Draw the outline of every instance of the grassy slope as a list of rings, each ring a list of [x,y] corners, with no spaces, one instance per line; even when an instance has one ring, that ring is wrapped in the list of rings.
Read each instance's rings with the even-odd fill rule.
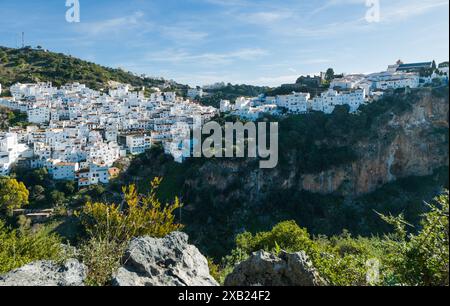
[[[147,78],[142,78],[120,69],[114,69],[102,66],[59,53],[50,52],[46,51],[27,48],[23,49],[15,49],[0,47],[0,83],[6,87],[18,82],[27,82],[50,81],[57,86],[72,82],[78,82],[87,84],[90,88],[97,89],[106,88],[109,81],[113,81],[130,84],[137,87],[147,86],[148,87],[162,85],[166,81]],[[173,86],[175,90],[182,90],[187,86],[175,84]]]

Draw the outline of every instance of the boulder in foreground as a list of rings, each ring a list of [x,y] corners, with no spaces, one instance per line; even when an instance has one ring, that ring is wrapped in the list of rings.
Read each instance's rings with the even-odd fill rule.
[[[51,261],[40,261],[34,262],[12,271],[0,277],[0,286],[83,286],[87,275],[87,267],[76,260],[72,259],[61,265],[57,264]]]
[[[291,253],[281,252],[279,256],[274,255],[263,251],[260,251],[255,253],[248,259],[238,265],[230,275],[228,275],[225,281],[225,286],[317,286],[326,285],[325,281],[321,278],[313,266],[307,255],[303,252],[295,253]]]
[[[218,284],[209,273],[207,260],[199,251],[195,246],[188,244],[188,236],[180,232],[174,232],[162,239],[147,237],[141,237],[132,240],[125,253],[124,264],[117,272],[112,284],[118,286],[217,286]]]

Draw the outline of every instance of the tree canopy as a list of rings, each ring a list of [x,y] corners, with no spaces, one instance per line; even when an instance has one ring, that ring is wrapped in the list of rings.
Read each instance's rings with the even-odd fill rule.
[[[15,179],[5,177],[0,179],[0,209],[5,211],[9,214],[12,214],[13,210],[29,204],[28,196],[29,198],[29,192],[26,187],[22,182],[19,182]]]

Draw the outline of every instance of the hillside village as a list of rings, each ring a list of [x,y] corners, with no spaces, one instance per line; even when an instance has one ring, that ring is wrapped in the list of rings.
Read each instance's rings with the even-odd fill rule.
[[[46,167],[55,180],[77,180],[80,187],[101,183],[107,184],[110,178],[115,176],[119,170],[113,167],[114,162],[128,154],[136,155],[143,153],[153,145],[162,144],[168,154],[173,155],[176,161],[181,161],[182,150],[172,144],[177,140],[176,122],[192,123],[194,116],[207,120],[216,115],[217,110],[211,107],[206,107],[178,97],[172,92],[154,92],[147,100],[142,92],[131,92],[129,85],[121,85],[105,94],[88,88],[84,85],[76,83],[57,88],[48,83],[37,84],[16,84],[10,87],[12,98],[0,99],[1,106],[27,113],[31,125],[25,128],[12,128],[6,133],[0,134],[0,175],[7,175],[12,165],[17,162],[32,169]]]
[[[316,111],[331,114],[337,105],[348,105],[350,108],[350,112],[355,113],[362,104],[376,100],[383,96],[385,91],[403,88],[416,88],[430,84],[435,80],[439,82],[448,82],[448,76],[449,70],[448,63],[442,63],[437,67],[433,67],[433,62],[405,64],[399,61],[396,64],[388,66],[387,70],[382,72],[367,75],[359,74],[351,74],[336,78],[331,81],[328,90],[314,97],[309,93],[304,93],[294,92],[289,95],[268,96],[262,95],[258,97],[250,98],[241,97],[233,104],[228,100],[222,100],[220,103],[220,112],[230,112],[230,113],[249,120],[255,120],[265,113],[270,113],[274,115],[280,114],[280,110],[285,110],[289,113],[296,114],[306,113],[310,111]],[[323,75],[312,78],[308,76],[308,80],[317,80],[318,84],[323,81]],[[285,87],[296,88],[296,84],[286,84]]]
[[[97,184],[106,184],[119,173],[119,169],[114,166],[117,161],[128,155],[138,155],[158,144],[162,145],[166,154],[170,154],[176,162],[181,163],[186,158],[183,148],[184,131],[179,123],[186,123],[192,128],[195,118],[199,117],[205,122],[219,114],[231,114],[246,120],[256,120],[265,114],[280,115],[284,113],[293,114],[301,114],[313,111],[331,114],[337,105],[348,105],[351,113],[356,113],[361,105],[375,101],[388,90],[403,88],[415,88],[436,82],[448,83],[448,62],[433,68],[433,62],[424,63],[404,64],[399,61],[394,65],[390,65],[386,71],[367,75],[345,75],[331,81],[328,90],[314,97],[309,93],[294,92],[288,95],[267,96],[263,95],[254,98],[240,97],[233,104],[228,100],[220,100],[220,109],[202,105],[194,100],[205,94],[202,88],[190,88],[186,94],[191,100],[180,97],[174,92],[165,92],[155,87],[148,98],[143,91],[136,90],[129,85],[120,84],[106,94],[89,88],[85,84],[76,83],[68,84],[58,88],[49,83],[22,84],[18,83],[9,88],[12,97],[0,98],[0,106],[25,113],[30,124],[24,128],[18,127],[10,127],[8,132],[0,132],[0,175],[7,176],[15,163],[30,169],[46,168],[54,180],[68,180],[77,181],[79,188]],[[432,71],[426,75],[423,71]]]

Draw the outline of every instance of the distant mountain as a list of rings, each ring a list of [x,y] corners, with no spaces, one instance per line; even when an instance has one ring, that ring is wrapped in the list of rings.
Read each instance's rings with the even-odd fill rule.
[[[0,46],[0,84],[7,87],[17,82],[41,82],[50,81],[57,86],[72,82],[78,82],[86,84],[89,87],[97,90],[108,87],[108,83],[112,81],[115,82],[126,83],[136,87],[140,87],[144,86],[148,88],[156,86],[160,87],[165,86],[175,91],[184,92],[188,86],[165,80],[138,76],[120,69],[115,69],[102,66],[67,55],[60,53],[56,53],[41,49],[33,49],[29,47],[18,49],[7,48]]]

